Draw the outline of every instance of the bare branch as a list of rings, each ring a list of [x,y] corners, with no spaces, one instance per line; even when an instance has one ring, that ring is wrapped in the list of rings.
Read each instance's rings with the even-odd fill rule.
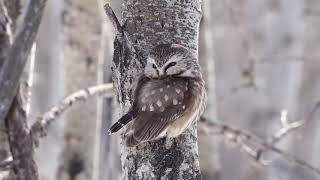
[[[0,171],[11,169],[16,163],[17,165],[17,161],[14,161],[12,156],[10,156],[4,160],[0,162]]]
[[[141,62],[141,56],[139,56],[137,52],[138,52],[133,45],[133,44],[128,36],[128,33],[123,30],[123,28],[120,23],[113,10],[107,2],[104,7],[106,15],[108,16],[114,27],[117,33],[116,39],[117,38],[121,41],[127,46],[131,53],[133,53],[137,56],[140,63],[143,64],[143,62]]]
[[[282,150],[277,148],[272,144],[255,135],[250,133],[243,130],[235,129],[226,125],[219,124],[206,120],[202,117],[200,124],[204,125],[205,131],[211,134],[216,135],[222,136],[223,139],[227,139],[237,145],[240,146],[243,151],[247,153],[256,160],[259,161],[261,160],[261,155],[262,151],[256,151],[251,147],[248,146],[249,143],[257,149],[261,149],[264,151],[270,151],[275,153],[279,155],[290,162],[298,166],[306,169],[311,171],[320,176],[320,169],[315,167],[307,162],[301,159]]]
[[[12,102],[14,98],[21,74],[28,58],[29,53],[37,33],[38,27],[39,27],[45,4],[46,4],[46,0],[33,0],[29,2],[27,7],[26,12],[14,38],[14,40],[9,50],[8,49],[7,57],[0,68],[0,121],[4,120]]]
[[[5,121],[6,122],[6,126],[10,148],[11,153],[14,161],[19,162],[13,166],[13,172],[17,175],[18,179],[38,180],[38,175],[37,166],[34,160],[34,152],[33,139],[30,133],[26,117],[26,113],[22,107],[20,95],[16,95],[12,104],[9,111]]]
[[[293,122],[289,122],[288,117],[288,112],[286,110],[282,110],[280,119],[282,127],[281,129],[274,134],[270,143],[273,144],[275,144],[281,140],[287,135],[291,132],[302,126],[307,122],[303,120]]]
[[[318,102],[317,102],[313,108],[307,116],[308,117],[304,120],[302,120],[291,122],[289,122],[288,113],[286,110],[282,110],[280,120],[282,127],[281,129],[274,134],[271,141],[270,142],[271,145],[275,145],[275,144],[283,139],[291,132],[292,132],[298,128],[301,127],[308,122],[310,122],[314,116],[314,114],[320,107],[320,101]],[[259,151],[258,153],[262,154],[263,152],[263,150],[257,150]]]
[[[114,12],[108,3],[104,5],[104,7],[106,15],[108,16],[114,27],[117,33],[117,34],[122,36],[124,33],[124,32],[121,26],[119,21],[116,16]]]
[[[104,84],[91,87],[75,92],[61,100],[59,103],[54,106],[48,111],[41,116],[33,125],[31,129],[31,132],[35,138],[34,139],[35,141],[39,137],[45,136],[49,124],[62,115],[62,113],[75,104],[79,102],[84,102],[88,100],[91,97],[95,95],[100,96],[113,96],[113,86],[110,82],[110,84]]]

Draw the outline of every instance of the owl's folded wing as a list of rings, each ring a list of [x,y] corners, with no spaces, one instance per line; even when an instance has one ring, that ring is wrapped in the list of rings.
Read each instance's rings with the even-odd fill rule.
[[[127,146],[130,147],[135,146],[141,143],[142,142],[153,140],[159,138],[159,134],[160,136],[162,132],[164,132],[166,127],[167,127],[169,120],[170,119],[166,119],[159,117],[152,117],[151,114],[150,115],[138,117],[134,122],[132,122],[127,129],[125,136],[125,141]]]
[[[139,109],[136,110],[139,112],[135,120],[130,123],[126,131],[125,137],[126,145],[130,147],[135,146],[143,142],[158,139],[166,135],[167,127],[175,120],[182,116],[186,109],[186,104],[188,100],[182,96],[172,92],[165,96],[165,93],[158,92],[153,95],[154,96],[150,95],[145,99],[146,103],[139,102]]]

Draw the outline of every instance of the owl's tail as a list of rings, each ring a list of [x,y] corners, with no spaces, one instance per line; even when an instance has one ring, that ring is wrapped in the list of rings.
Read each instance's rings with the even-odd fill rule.
[[[118,131],[124,126],[134,119],[135,118],[137,114],[133,111],[130,111],[123,116],[115,123],[113,124],[109,130],[109,134],[110,134],[114,133]]]

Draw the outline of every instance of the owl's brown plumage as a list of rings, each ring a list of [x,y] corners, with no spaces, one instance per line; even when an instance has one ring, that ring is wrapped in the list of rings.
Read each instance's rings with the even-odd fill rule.
[[[175,137],[179,135],[195,120],[197,120],[203,111],[205,99],[206,98],[204,85],[199,66],[196,60],[186,48],[180,45],[174,44],[166,44],[155,47],[150,54],[148,58],[144,74],[138,80],[134,95],[134,101],[129,111],[116,123],[110,129],[111,133],[116,132],[129,122],[125,135],[125,144],[130,147],[135,146],[143,142],[154,140],[166,136],[171,137]]]

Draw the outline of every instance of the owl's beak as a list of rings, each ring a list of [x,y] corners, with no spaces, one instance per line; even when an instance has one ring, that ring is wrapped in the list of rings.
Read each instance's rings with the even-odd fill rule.
[[[159,71],[159,79],[163,79],[161,78],[165,77],[165,73],[163,71]]]

